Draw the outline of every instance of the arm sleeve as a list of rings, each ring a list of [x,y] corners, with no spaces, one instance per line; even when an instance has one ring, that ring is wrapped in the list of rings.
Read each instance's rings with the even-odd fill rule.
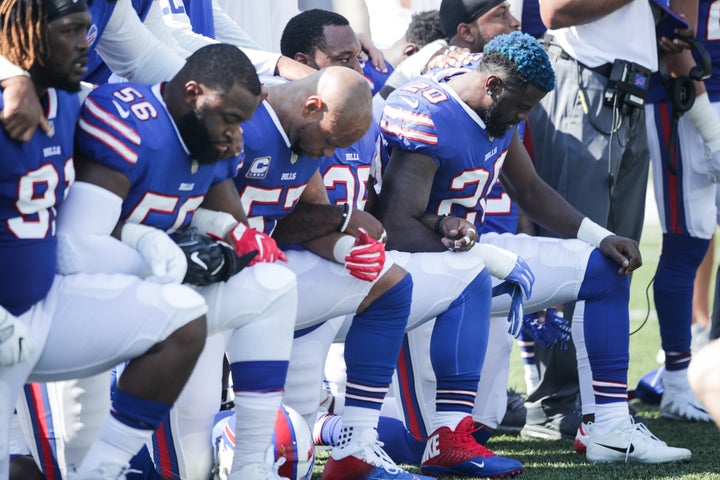
[[[119,1],[115,8],[97,47],[98,52],[113,72],[118,75],[139,83],[155,83],[171,79],[184,65],[184,58],[159,40],[145,26],[132,8],[130,1]]]
[[[176,42],[185,50],[192,52],[202,47],[218,41],[238,46],[249,58],[253,64],[258,74],[274,75],[277,63],[281,55],[278,53],[274,53],[247,47],[249,36],[225,14],[220,20],[221,24],[217,25],[218,17],[215,18],[216,26],[216,40],[193,32],[189,19],[185,13],[173,13],[163,15],[165,23]]]
[[[143,22],[143,23],[151,33],[185,59],[191,52],[181,46],[173,36],[171,30],[166,23],[161,8],[160,2],[152,0],[150,8]]]
[[[213,12],[216,35],[216,39],[221,42],[232,44],[242,49],[249,48],[259,50],[260,46],[231,18],[220,7],[215,0],[213,0]]]
[[[71,187],[58,216],[58,273],[63,274],[88,273],[124,273],[144,277],[150,275],[150,268],[137,251],[111,235],[120,216],[122,201],[120,197],[105,189],[94,184],[78,181]]]
[[[189,17],[184,12],[174,12],[168,9],[166,13],[161,13],[165,25],[169,33],[180,47],[189,52],[193,52],[207,45],[218,42],[206,36],[193,32]]]

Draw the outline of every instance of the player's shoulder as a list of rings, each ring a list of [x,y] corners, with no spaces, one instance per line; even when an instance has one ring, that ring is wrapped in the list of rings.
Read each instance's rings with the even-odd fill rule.
[[[267,101],[263,101],[258,107],[252,117],[241,125],[243,130],[243,138],[245,150],[255,150],[264,148],[281,146],[287,148],[287,144],[278,117],[270,105]]]
[[[391,93],[385,104],[383,118],[398,118],[407,123],[411,123],[433,129],[437,129],[440,124],[452,119],[454,100],[444,86],[428,78],[418,77]]]
[[[159,95],[159,84],[155,86],[131,83],[103,84],[90,92],[83,104],[83,115],[86,121],[92,121],[117,130],[124,131],[129,129],[140,132],[157,128],[154,124],[158,122],[164,122],[167,116],[163,114],[166,108]]]

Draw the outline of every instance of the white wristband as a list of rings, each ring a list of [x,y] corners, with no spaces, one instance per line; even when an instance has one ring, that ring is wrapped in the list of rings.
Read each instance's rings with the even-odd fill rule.
[[[577,239],[585,241],[596,247],[598,247],[603,240],[609,236],[615,235],[612,232],[592,221],[587,217],[583,218],[583,219],[576,235]]]
[[[517,263],[518,255],[514,253],[487,243],[477,243],[469,252],[474,252],[482,258],[486,268],[493,277],[500,279],[505,279]]]
[[[345,265],[345,257],[349,255],[355,242],[355,238],[351,236],[347,235],[343,235],[335,244],[333,250],[333,257],[337,263]]]
[[[211,233],[222,238],[238,224],[237,220],[229,213],[202,208],[198,208],[194,213],[191,221],[191,225],[197,228],[202,234]]]

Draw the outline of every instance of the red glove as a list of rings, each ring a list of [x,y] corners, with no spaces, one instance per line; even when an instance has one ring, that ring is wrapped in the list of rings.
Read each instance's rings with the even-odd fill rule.
[[[354,245],[345,259],[345,267],[349,270],[351,275],[359,279],[367,281],[373,281],[377,279],[381,273],[385,262],[385,248],[383,243],[368,236],[367,232],[360,227]]]
[[[287,262],[287,257],[277,245],[273,238],[264,233],[251,228],[240,222],[234,228],[231,233],[234,245],[234,251],[238,256],[242,256],[252,251],[257,251],[258,253],[248,265],[253,265],[259,262],[266,262],[271,263],[280,260]]]

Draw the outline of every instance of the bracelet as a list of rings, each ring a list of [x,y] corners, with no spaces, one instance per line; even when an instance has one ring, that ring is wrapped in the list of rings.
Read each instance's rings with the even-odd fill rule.
[[[341,221],[338,227],[337,231],[340,233],[344,233],[349,225],[352,213],[352,208],[349,203],[345,203]]]
[[[449,216],[446,214],[441,214],[443,215],[439,215],[435,222],[434,229],[435,232],[441,235],[443,235],[443,233],[440,228],[441,227],[441,223],[444,218]]]

